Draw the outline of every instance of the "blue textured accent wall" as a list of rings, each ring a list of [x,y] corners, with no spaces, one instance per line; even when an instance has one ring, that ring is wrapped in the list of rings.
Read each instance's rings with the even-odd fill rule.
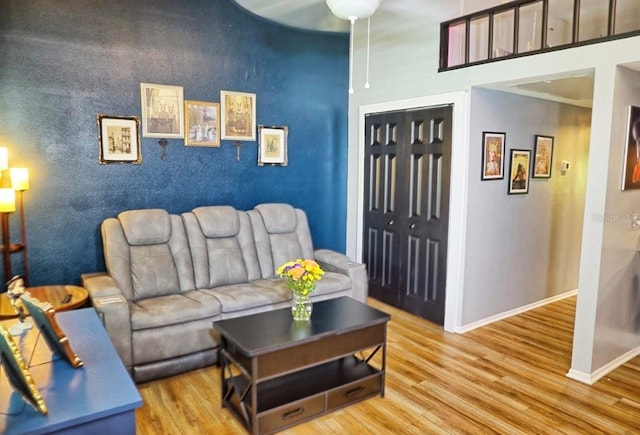
[[[107,2],[87,0],[0,0],[0,145],[9,147],[11,167],[29,167],[32,188],[24,195],[31,285],[78,283],[81,273],[105,270],[99,226],[102,220],[132,208],[163,208],[172,213],[186,212],[198,206],[224,204],[245,210],[263,202],[286,202],[307,211],[315,246],[345,252],[346,214],[348,36],[301,31],[266,22],[237,7],[231,0],[114,0]],[[233,141],[222,141],[221,148],[185,147],[183,140],[170,139],[164,162],[156,138],[142,138],[142,165],[122,164],[99,165],[96,113],[121,116],[140,115],[140,82],[184,86],[184,99],[220,102],[220,90],[257,93],[257,124],[289,126],[289,166],[257,166],[257,142],[243,142],[238,162]],[[18,215],[11,214],[12,241],[20,240]],[[23,271],[19,254],[13,254],[14,274]]]

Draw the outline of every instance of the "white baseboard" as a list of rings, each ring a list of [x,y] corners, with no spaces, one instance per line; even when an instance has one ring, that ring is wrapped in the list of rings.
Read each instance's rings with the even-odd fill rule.
[[[572,379],[591,385],[599,380],[615,369],[623,365],[640,354],[640,347],[638,347],[629,351],[590,374],[579,371],[578,370],[570,369],[566,376]]]
[[[579,290],[575,289],[555,296],[520,307],[501,313],[495,315],[466,325],[456,327],[453,332],[463,334],[475,329],[522,313],[545,305],[551,303],[576,295]]]

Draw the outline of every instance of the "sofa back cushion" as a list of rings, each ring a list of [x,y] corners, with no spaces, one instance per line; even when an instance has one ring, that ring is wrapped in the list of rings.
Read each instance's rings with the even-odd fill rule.
[[[106,219],[102,225],[102,234],[106,268],[109,273],[118,283],[127,299],[133,301],[163,295],[174,294],[194,288],[193,268],[182,221],[179,216],[169,214],[164,210],[156,209],[134,210],[122,212],[115,218]]]
[[[300,258],[307,259],[314,259],[313,245],[306,215],[302,210],[294,208],[288,204],[272,203],[258,205],[249,213],[256,243],[256,248],[263,278],[269,278],[274,277],[277,269],[283,263]]]
[[[253,281],[261,277],[255,246],[252,229],[246,212],[238,211],[229,206],[208,206],[194,209],[191,213],[184,213],[182,217],[184,221],[194,266],[196,288],[209,288]]]

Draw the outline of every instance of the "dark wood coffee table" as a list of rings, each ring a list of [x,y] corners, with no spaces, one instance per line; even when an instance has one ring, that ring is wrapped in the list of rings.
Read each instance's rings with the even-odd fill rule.
[[[222,405],[232,410],[254,434],[273,433],[364,399],[378,395],[384,396],[386,353],[386,330],[390,315],[348,297],[343,297],[314,303],[310,322],[293,321],[290,308],[282,309],[214,322],[213,326],[220,333],[222,342],[221,361]],[[381,352],[374,361],[372,357]]]

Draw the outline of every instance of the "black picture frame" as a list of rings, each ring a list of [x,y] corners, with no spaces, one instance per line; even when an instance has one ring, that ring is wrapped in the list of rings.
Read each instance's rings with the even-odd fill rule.
[[[551,178],[553,156],[554,140],[554,136],[539,135],[535,135],[535,143],[533,160],[531,170],[532,178]]]
[[[259,131],[258,146],[258,166],[273,165],[288,166],[288,127],[284,126],[267,126],[261,125],[257,127]]]
[[[482,157],[481,180],[496,180],[504,178],[504,169],[505,151],[506,133],[502,132],[495,132],[485,131],[483,132],[482,147]]]
[[[640,107],[629,105],[628,111],[625,135],[624,162],[624,166],[622,172],[621,191],[640,189]]]
[[[142,163],[141,150],[140,123],[140,118],[136,116],[113,116],[102,114],[97,114],[96,118],[98,126],[99,136],[99,164],[103,165],[111,163],[127,163],[138,164]]]
[[[523,149],[510,149],[510,166],[509,175],[510,173],[508,188],[508,194],[527,194],[529,190],[529,183],[530,179],[529,175],[529,171],[531,160],[531,151]]]

